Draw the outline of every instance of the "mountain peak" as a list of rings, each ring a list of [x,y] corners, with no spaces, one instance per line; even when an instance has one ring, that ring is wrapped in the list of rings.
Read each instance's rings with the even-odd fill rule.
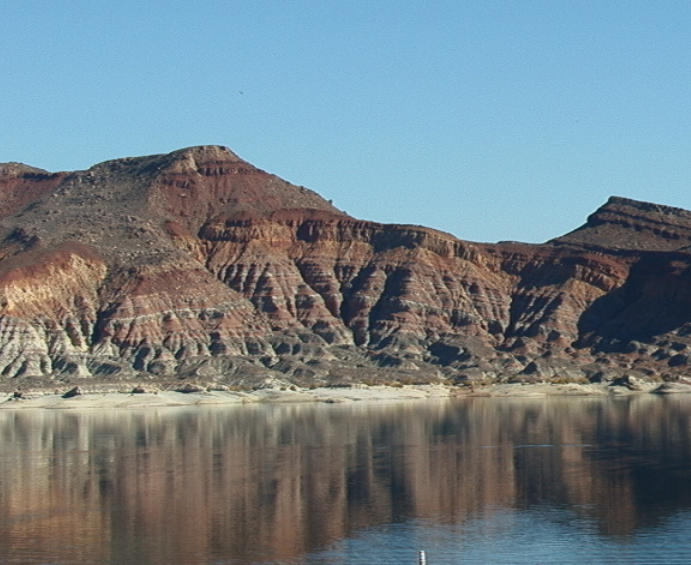
[[[248,163],[225,146],[206,145],[182,149],[165,154],[115,159],[97,164],[86,170],[51,174],[21,164],[9,164],[0,169],[0,213],[8,234],[18,230],[32,235],[31,240],[50,245],[67,240],[85,241],[103,249],[105,256],[130,256],[134,247],[138,255],[147,256],[169,248],[168,238],[159,233],[161,226],[170,221],[193,235],[205,224],[217,217],[229,218],[236,215],[263,216],[277,212],[296,211],[318,211],[330,214],[344,215],[329,202],[311,190],[291,184]]]
[[[642,201],[624,197],[614,196],[610,196],[606,204],[599,209],[614,208],[627,208],[640,211],[642,213],[651,215],[654,214],[660,214],[667,218],[674,216],[691,219],[691,212],[684,209],[650,202]]]
[[[198,146],[193,146],[174,151],[168,155],[175,157],[179,155],[190,156],[196,159],[206,160],[211,159],[221,159],[239,161],[244,161],[228,147],[219,145],[200,145]]]
[[[691,246],[691,212],[684,209],[615,196],[611,196],[606,203],[589,216],[585,224],[573,231],[552,241],[557,244],[574,244],[614,250],[643,251],[672,251]]]
[[[27,174],[51,174],[45,170],[27,165],[23,163],[13,162],[6,163],[0,163],[0,176],[17,176]]]

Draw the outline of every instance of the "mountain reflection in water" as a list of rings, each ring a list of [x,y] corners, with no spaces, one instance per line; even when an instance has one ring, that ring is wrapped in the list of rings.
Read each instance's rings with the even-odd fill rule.
[[[691,398],[641,396],[615,399],[474,399],[338,405],[264,405],[109,412],[30,410],[0,412],[0,564],[72,563],[161,565],[192,564],[317,563],[309,557],[369,532],[388,527],[394,536],[411,524],[470,531],[489,516],[520,516],[528,528],[535,513],[566,529],[572,519],[589,525],[597,539],[627,540],[691,509]],[[365,556],[351,561],[331,555],[330,563],[387,563],[383,556]],[[469,563],[462,553],[445,562]],[[431,565],[434,548],[425,548]]]

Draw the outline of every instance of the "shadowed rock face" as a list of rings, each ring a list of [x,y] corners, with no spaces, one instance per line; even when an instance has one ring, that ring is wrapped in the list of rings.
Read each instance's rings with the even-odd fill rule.
[[[99,382],[138,379],[194,378],[214,385],[343,384],[354,382],[456,382],[615,379],[624,375],[674,379],[686,372],[691,348],[691,212],[613,197],[576,231],[542,245],[469,243],[433,229],[403,225],[385,225],[352,218],[310,190],[286,182],[247,163],[226,148],[207,145],[154,156],[114,160],[74,173],[50,173],[15,163],[0,166],[0,371],[8,388],[22,382],[44,384],[50,379]]]

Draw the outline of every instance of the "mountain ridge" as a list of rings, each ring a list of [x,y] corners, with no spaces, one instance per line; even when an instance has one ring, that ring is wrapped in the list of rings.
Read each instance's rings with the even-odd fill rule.
[[[209,387],[305,386],[362,382],[434,382],[463,385],[494,382],[585,381],[600,379],[676,380],[686,375],[691,344],[691,292],[686,290],[691,273],[691,211],[613,196],[574,231],[542,244],[468,242],[429,227],[371,222],[351,217],[312,190],[285,181],[250,164],[224,146],[197,146],[165,154],[105,161],[83,171],[51,173],[22,164],[0,164],[0,352],[0,386],[36,383],[200,382]]]

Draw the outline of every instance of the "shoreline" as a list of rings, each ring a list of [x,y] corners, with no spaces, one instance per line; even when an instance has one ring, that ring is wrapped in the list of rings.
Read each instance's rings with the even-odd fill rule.
[[[139,409],[184,406],[204,406],[237,405],[265,403],[310,403],[389,402],[409,400],[464,398],[544,398],[554,396],[591,397],[631,396],[651,393],[660,394],[691,393],[691,385],[653,386],[633,390],[619,386],[615,387],[603,384],[497,384],[478,387],[451,387],[443,385],[407,385],[396,387],[381,385],[374,386],[360,385],[349,387],[284,390],[270,388],[244,392],[226,391],[179,392],[173,391],[128,392],[122,391],[104,391],[82,392],[70,397],[58,393],[43,391],[25,392],[19,398],[10,393],[4,401],[0,396],[0,409]]]

